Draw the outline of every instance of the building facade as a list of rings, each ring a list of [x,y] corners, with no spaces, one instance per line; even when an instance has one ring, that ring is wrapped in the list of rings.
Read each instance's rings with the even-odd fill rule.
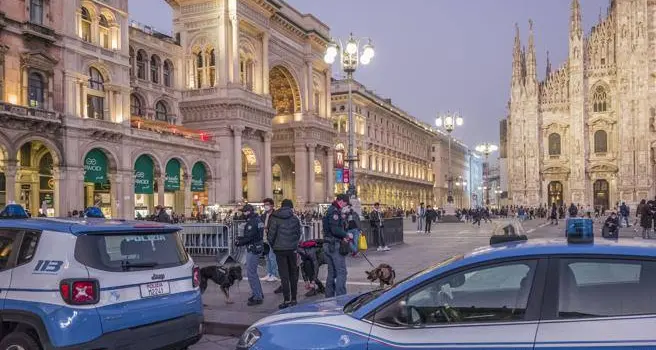
[[[356,166],[356,182],[357,190],[363,206],[370,206],[377,202],[387,206],[408,209],[416,207],[421,202],[433,205],[433,174],[431,166],[431,147],[435,134],[428,125],[417,120],[393,104],[390,99],[380,97],[355,80],[352,84],[353,105],[352,103],[356,140],[356,152],[358,159]],[[335,80],[332,84],[332,126],[337,135],[336,141],[333,146],[335,150],[335,162],[332,164],[338,174],[343,171],[348,152],[348,82],[344,80]],[[343,182],[334,184],[333,193],[344,193],[348,184]],[[345,179],[338,175],[336,179]]]
[[[128,23],[128,0],[31,0],[26,2],[0,1],[0,116],[4,126],[0,133],[0,206],[14,200],[33,212],[42,211],[49,215],[61,215],[93,205],[101,206],[108,216],[130,218],[150,214],[156,204],[188,216],[212,204],[236,204],[245,200],[256,201],[273,193],[274,170],[281,169],[279,176],[290,185],[282,195],[303,205],[321,201],[332,193],[331,176],[313,176],[316,168],[327,169],[332,157],[335,136],[330,121],[330,68],[320,60],[329,36],[327,27],[311,15],[304,15],[278,1],[167,1],[174,11],[174,34],[169,37],[150,28]]]
[[[534,205],[556,203],[572,203],[610,208],[620,201],[634,203],[644,198],[653,197],[655,187],[653,179],[655,160],[656,130],[654,121],[656,117],[656,66],[652,59],[656,44],[651,38],[656,32],[656,4],[647,0],[628,1],[612,0],[606,16],[585,36],[583,32],[579,0],[572,0],[569,36],[569,56],[567,62],[553,72],[548,61],[545,81],[538,81],[533,34],[531,22],[527,50],[522,50],[518,28],[514,44],[512,83],[507,133],[508,144],[507,148],[509,195],[514,205]]]
[[[482,176],[483,172],[481,156],[471,150],[463,143],[455,139],[451,139],[451,160],[449,160],[449,139],[450,135],[442,132],[437,132],[431,150],[432,156],[432,168],[435,175],[434,188],[435,204],[439,207],[445,207],[447,204],[448,192],[448,179],[450,174],[453,179],[452,189],[455,208],[465,208],[476,207],[482,204]]]

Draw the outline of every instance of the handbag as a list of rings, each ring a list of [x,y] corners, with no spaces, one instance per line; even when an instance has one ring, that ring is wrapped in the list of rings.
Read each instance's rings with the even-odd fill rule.
[[[350,244],[346,241],[342,240],[340,240],[339,250],[339,254],[343,256],[345,256],[351,253],[351,248]]]
[[[358,250],[363,251],[369,250],[368,249],[367,239],[363,233],[361,233],[358,239]]]

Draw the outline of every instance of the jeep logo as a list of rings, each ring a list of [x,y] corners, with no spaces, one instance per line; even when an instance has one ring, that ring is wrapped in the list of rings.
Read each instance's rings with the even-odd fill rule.
[[[150,278],[153,280],[163,280],[165,279],[165,275],[163,274],[152,274],[154,275]]]

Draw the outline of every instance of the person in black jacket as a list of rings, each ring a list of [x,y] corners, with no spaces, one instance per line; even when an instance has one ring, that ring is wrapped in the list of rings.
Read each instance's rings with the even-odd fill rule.
[[[235,245],[239,247],[245,246],[247,251],[246,260],[248,281],[252,292],[252,296],[248,300],[247,306],[252,306],[262,304],[263,300],[263,293],[258,274],[257,269],[260,255],[264,252],[263,240],[264,224],[260,218],[256,213],[252,205],[248,204],[243,206],[242,211],[247,220],[244,228],[244,232],[243,236],[238,236]]]
[[[428,208],[426,212],[426,222],[425,233],[430,235],[431,231],[432,223],[436,221],[437,217],[437,212],[433,209],[431,205],[428,205]]]
[[[346,288],[347,272],[345,256],[340,253],[340,248],[341,242],[348,243],[353,237],[344,230],[344,223],[341,216],[341,209],[349,204],[349,197],[344,194],[340,194],[327,210],[323,220],[324,246],[324,251],[327,262],[328,271],[327,276],[325,297],[329,298],[347,294]]]
[[[281,208],[274,212],[269,220],[268,239],[270,247],[274,251],[278,266],[278,270],[281,280],[284,299],[283,303],[279,305],[280,310],[297,304],[297,292],[299,273],[297,263],[297,249],[300,239],[302,230],[300,221],[293,211],[293,202],[288,199],[284,199],[281,204]]]

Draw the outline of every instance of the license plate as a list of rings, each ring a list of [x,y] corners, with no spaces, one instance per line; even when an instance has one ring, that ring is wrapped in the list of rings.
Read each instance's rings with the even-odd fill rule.
[[[143,298],[155,297],[157,296],[170,294],[170,289],[169,282],[155,282],[151,283],[143,284],[140,286],[142,299]]]

